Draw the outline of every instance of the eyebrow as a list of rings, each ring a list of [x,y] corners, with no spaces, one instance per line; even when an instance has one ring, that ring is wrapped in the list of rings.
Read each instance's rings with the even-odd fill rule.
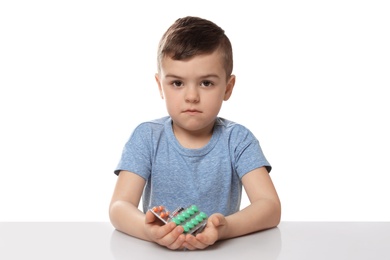
[[[208,74],[200,77],[201,79],[208,78],[221,78],[216,74]],[[182,77],[172,74],[168,74],[164,76],[166,77],[164,78],[175,78],[182,79]]]

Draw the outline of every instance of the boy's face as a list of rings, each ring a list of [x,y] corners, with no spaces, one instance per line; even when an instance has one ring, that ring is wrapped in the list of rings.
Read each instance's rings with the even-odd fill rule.
[[[165,99],[167,110],[173,121],[174,126],[174,130],[182,131],[201,134],[210,134],[215,120],[220,110],[223,101],[228,100],[232,92],[235,81],[235,77],[231,76],[227,79],[220,53],[216,51],[211,54],[199,55],[187,60],[174,60],[169,57],[165,57],[162,61],[160,72],[156,76],[156,80],[160,91],[161,97]]]

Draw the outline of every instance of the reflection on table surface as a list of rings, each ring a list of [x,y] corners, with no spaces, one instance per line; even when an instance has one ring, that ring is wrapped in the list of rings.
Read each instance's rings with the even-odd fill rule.
[[[390,222],[283,222],[276,228],[263,231],[241,237],[218,242],[205,250],[191,251],[173,251],[153,243],[134,238],[118,231],[109,222],[0,222],[0,259],[42,259],[91,259],[95,260],[124,259],[148,259],[153,257],[164,258],[205,259],[239,259],[243,260],[256,259],[300,260],[343,259],[363,260],[370,259],[390,259]]]
[[[132,257],[141,257],[154,256],[158,256],[163,259],[167,257],[171,257],[187,259],[199,259],[200,256],[203,259],[220,259],[221,256],[224,259],[237,259],[239,257],[243,257],[243,259],[253,259],[254,255],[258,259],[277,259],[281,249],[281,236],[279,228],[275,228],[241,237],[218,242],[204,250],[192,251],[173,251],[160,246],[159,245],[134,238],[115,230],[112,232],[110,245],[111,251],[115,258],[119,260],[124,259],[129,259]]]

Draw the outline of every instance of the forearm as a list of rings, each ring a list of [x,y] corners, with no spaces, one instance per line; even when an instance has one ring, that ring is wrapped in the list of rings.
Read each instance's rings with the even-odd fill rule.
[[[227,217],[226,218],[227,223],[226,228],[219,239],[221,240],[240,236],[277,226],[280,222],[281,212],[280,202],[278,201],[267,199],[262,199],[252,203],[247,207],[238,212]]]
[[[132,204],[128,202],[118,200],[114,202],[110,205],[109,214],[111,222],[116,229],[129,235],[145,240],[150,241],[145,232],[144,226],[145,224],[145,214],[143,213],[137,208]]]

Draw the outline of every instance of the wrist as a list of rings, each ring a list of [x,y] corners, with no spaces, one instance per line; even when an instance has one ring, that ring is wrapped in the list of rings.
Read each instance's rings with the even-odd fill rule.
[[[218,229],[219,229],[218,235],[219,233],[218,240],[224,240],[229,238],[229,225],[228,221],[225,221],[225,224],[220,226]]]

